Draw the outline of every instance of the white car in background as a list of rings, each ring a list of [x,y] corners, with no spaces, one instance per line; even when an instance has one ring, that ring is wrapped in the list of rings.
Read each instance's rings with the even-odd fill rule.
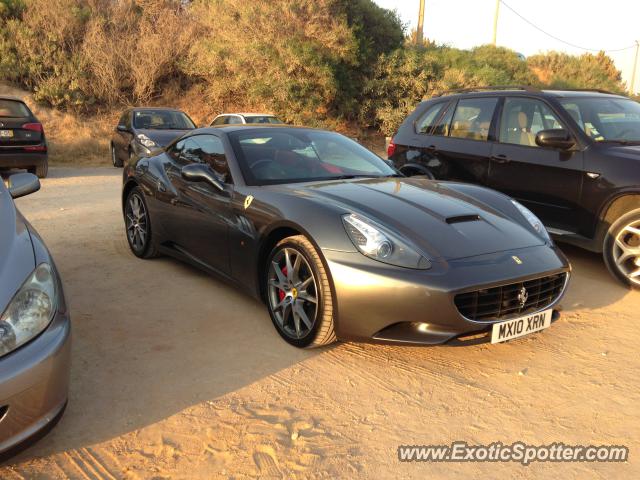
[[[218,115],[211,123],[210,126],[232,125],[251,124],[268,124],[281,125],[285,123],[274,115],[270,114],[252,113],[226,113]]]

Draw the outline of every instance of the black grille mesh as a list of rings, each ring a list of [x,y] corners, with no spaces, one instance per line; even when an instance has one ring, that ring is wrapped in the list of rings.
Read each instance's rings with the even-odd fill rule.
[[[500,320],[541,310],[555,302],[563,290],[567,273],[562,273],[532,280],[458,294],[454,301],[460,313],[465,317],[472,320],[483,321]],[[526,302],[522,305],[522,298],[523,286],[526,291]]]

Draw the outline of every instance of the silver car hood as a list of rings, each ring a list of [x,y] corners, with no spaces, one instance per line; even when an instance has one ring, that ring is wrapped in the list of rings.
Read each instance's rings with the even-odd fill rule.
[[[31,237],[24,219],[16,210],[13,201],[3,183],[0,181],[0,315],[2,314],[15,294],[35,267],[35,257]]]
[[[325,182],[307,185],[304,190],[321,201],[336,204],[348,211],[359,212],[400,234],[412,242],[430,257],[451,260],[536,246],[544,245],[545,241],[522,223],[527,221],[506,214],[492,206],[442,183],[424,180],[400,178],[386,178],[339,182]],[[508,203],[507,199],[501,198],[501,203]]]

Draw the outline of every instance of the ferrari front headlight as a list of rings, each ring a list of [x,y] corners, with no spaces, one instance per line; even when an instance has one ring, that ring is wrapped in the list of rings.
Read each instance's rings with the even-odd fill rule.
[[[360,215],[351,213],[342,217],[345,229],[350,239],[362,254],[378,261],[397,266],[416,269],[427,269],[431,267],[431,263],[405,240],[369,219]]]
[[[550,243],[552,243],[550,236],[540,219],[532,212],[527,208],[515,200],[511,199],[513,204],[531,225],[539,234],[543,238]]]
[[[48,264],[42,263],[33,271],[15,295],[0,318],[0,357],[16,349],[41,333],[50,323],[57,309],[57,284],[52,267]]]

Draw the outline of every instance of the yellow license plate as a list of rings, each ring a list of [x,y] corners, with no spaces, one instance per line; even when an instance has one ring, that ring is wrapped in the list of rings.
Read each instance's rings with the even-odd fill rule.
[[[14,134],[13,130],[0,130],[0,138],[13,138]]]

